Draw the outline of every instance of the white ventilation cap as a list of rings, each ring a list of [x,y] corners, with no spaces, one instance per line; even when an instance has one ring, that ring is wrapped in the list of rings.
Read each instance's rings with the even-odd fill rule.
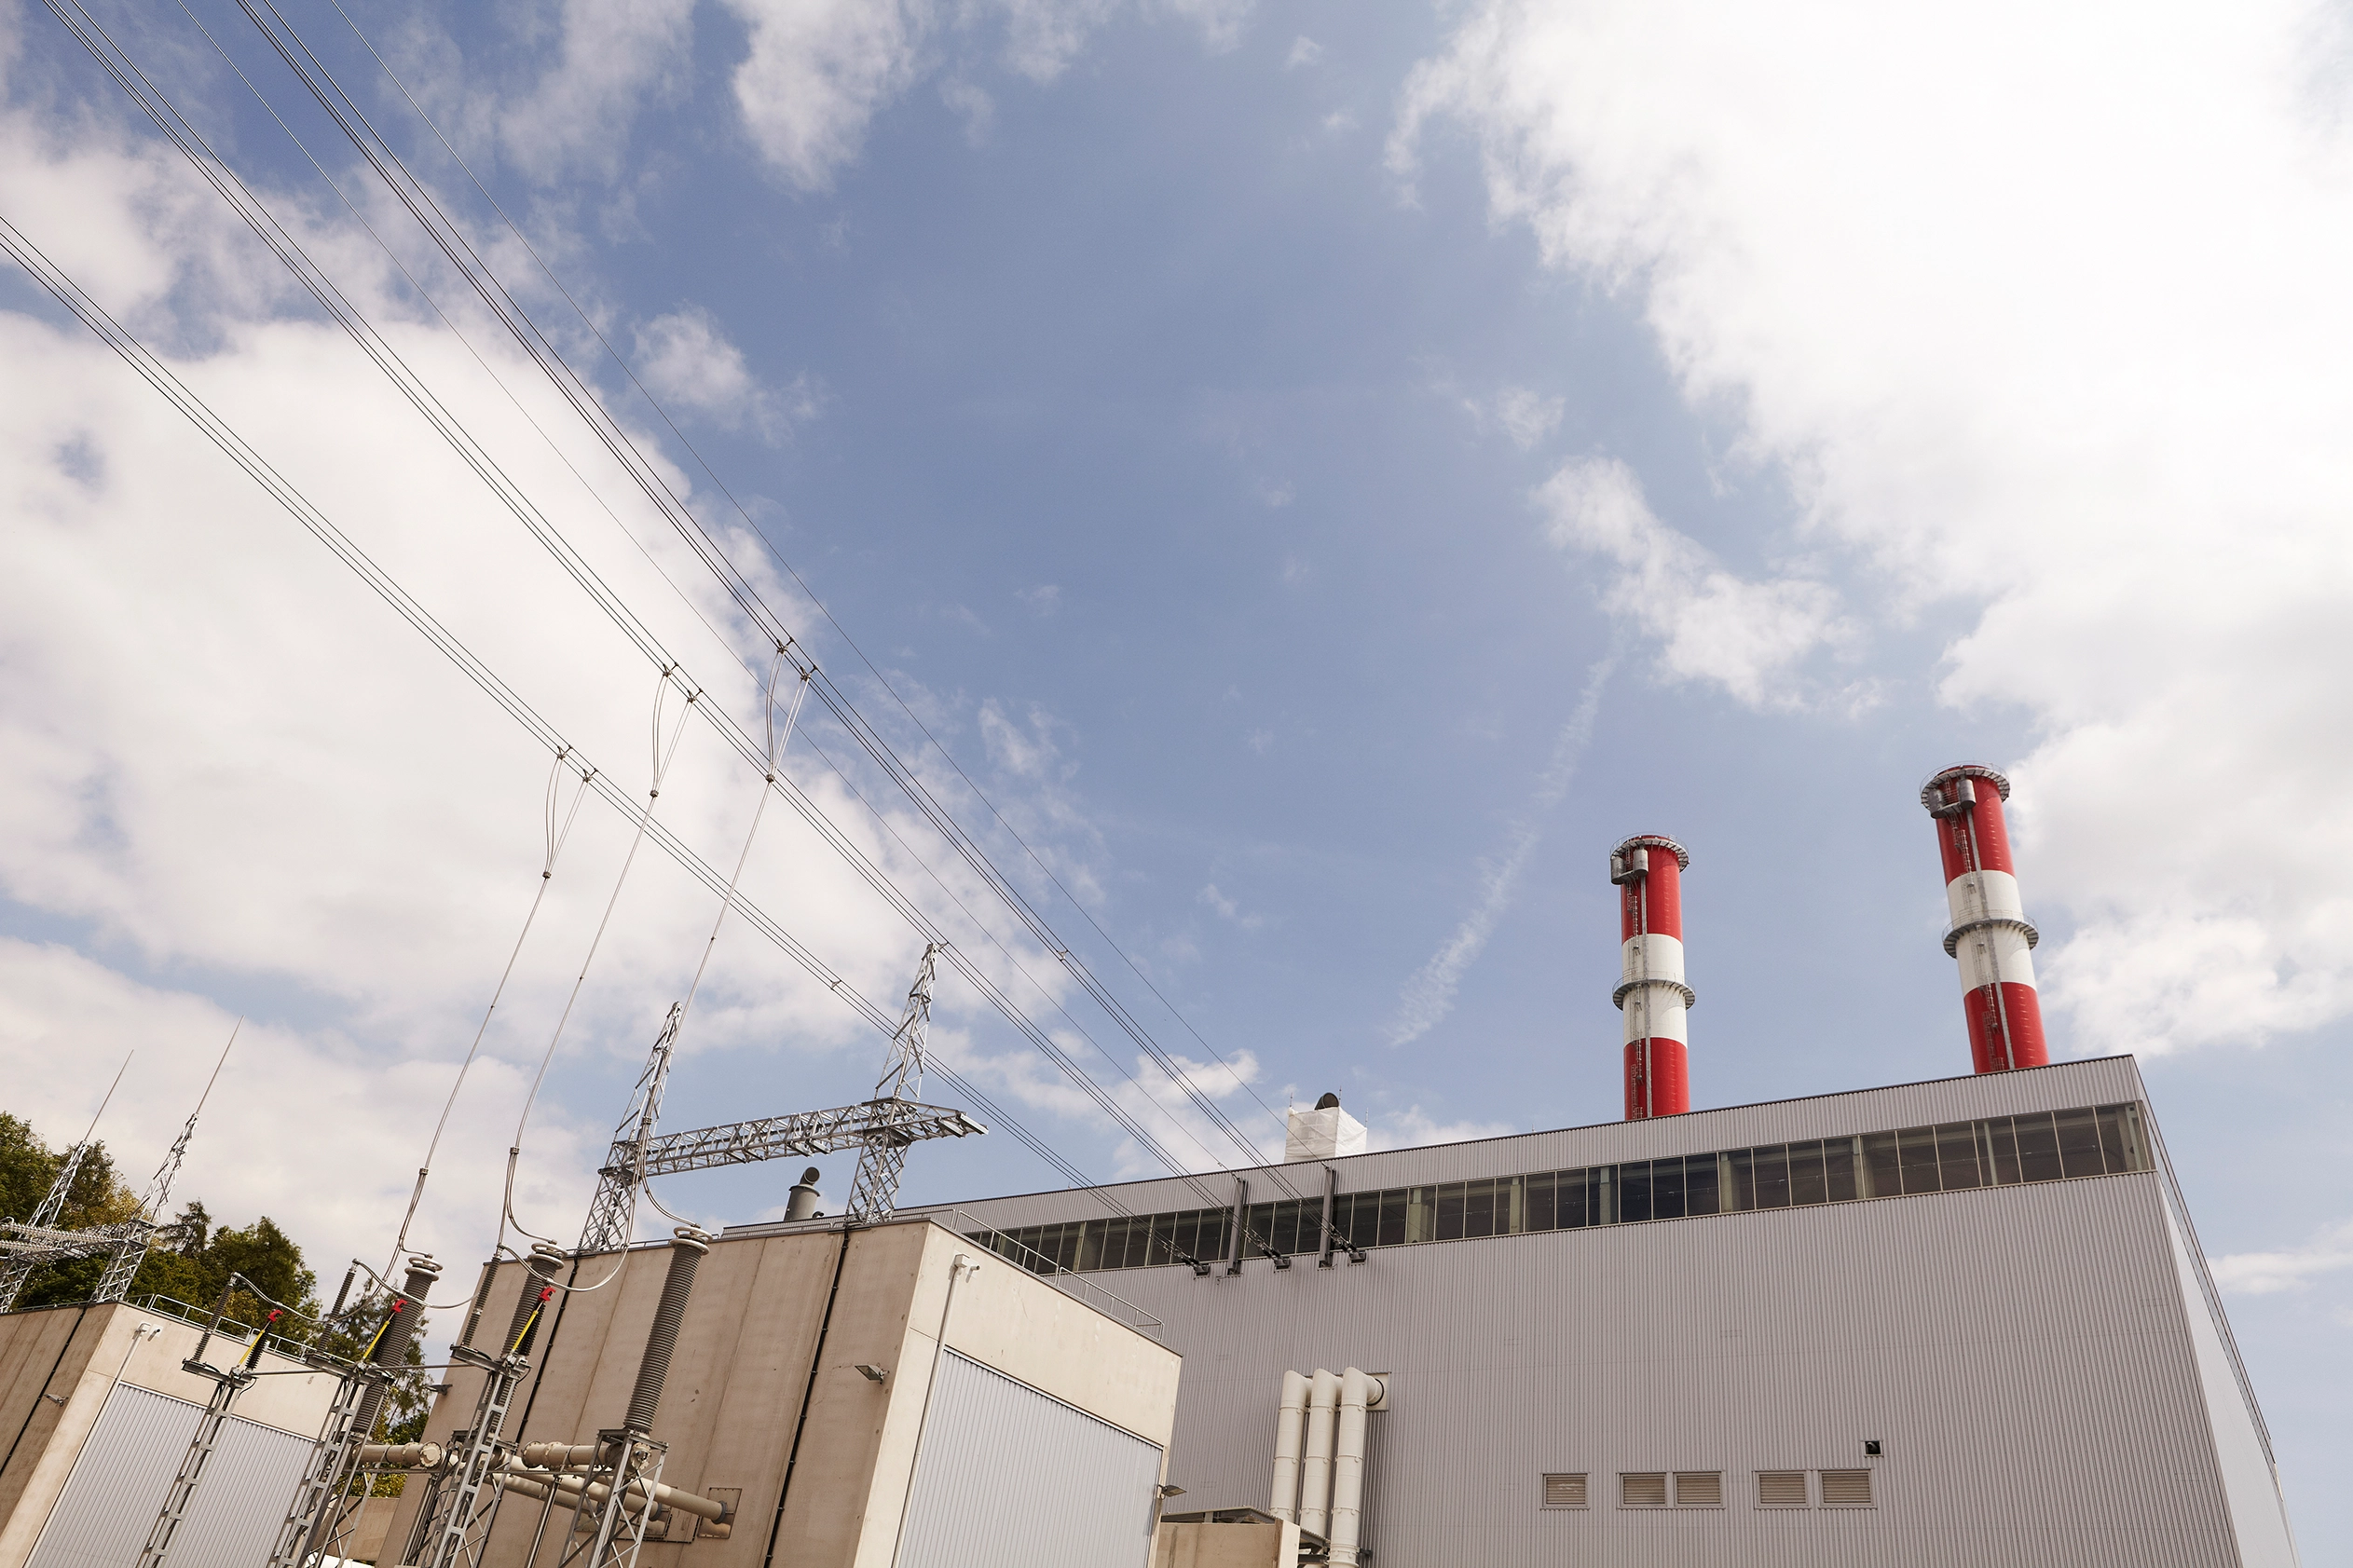
[[[1367,1128],[1336,1105],[1326,1108],[1289,1111],[1284,1163],[1325,1160],[1365,1152],[1367,1145]]]

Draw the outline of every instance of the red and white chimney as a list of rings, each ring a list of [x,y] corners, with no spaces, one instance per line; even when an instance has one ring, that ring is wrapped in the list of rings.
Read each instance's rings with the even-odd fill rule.
[[[1687,1011],[1696,999],[1686,982],[1678,876],[1689,865],[1689,854],[1677,842],[1663,836],[1645,835],[1629,839],[1610,853],[1610,879],[1621,893],[1622,979],[1612,997],[1624,1015],[1624,1074],[1626,1118],[1632,1121],[1689,1111]]]
[[[1945,769],[1922,787],[1922,801],[1936,823],[1947,883],[1949,920],[1943,947],[1959,962],[1975,1070],[1983,1073],[2045,1065],[2048,1059],[2031,955],[2040,936],[2023,913],[2002,805],[2011,791],[2005,776],[1982,765],[1965,764]]]

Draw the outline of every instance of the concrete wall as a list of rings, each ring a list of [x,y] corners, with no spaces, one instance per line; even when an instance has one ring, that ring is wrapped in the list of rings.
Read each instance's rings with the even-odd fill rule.
[[[0,1468],[0,1568],[22,1568],[117,1380],[202,1406],[212,1396],[213,1384],[181,1369],[201,1341],[200,1328],[120,1302],[87,1307],[58,1307],[0,1315],[0,1439],[12,1443]],[[265,1375],[241,1396],[235,1409],[237,1417],[307,1438],[315,1437],[332,1402],[336,1379],[267,1353],[259,1365]],[[161,1332],[143,1338],[134,1333],[141,1324],[154,1324]],[[271,1499],[267,1507],[280,1511],[293,1493],[290,1480],[287,1498]],[[234,1349],[216,1341],[215,1356]],[[160,1492],[149,1506],[160,1507]]]
[[[918,1220],[857,1231],[810,1230],[716,1242],[699,1270],[652,1435],[668,1444],[663,1480],[740,1506],[731,1539],[688,1538],[648,1547],[648,1567],[762,1568],[774,1532],[774,1562],[799,1568],[888,1568],[898,1533],[943,1321],[949,1347],[1166,1450],[1172,1431],[1180,1359],[1173,1353],[935,1224]],[[602,1287],[570,1294],[536,1347],[537,1370],[508,1427],[521,1441],[584,1441],[622,1422],[669,1260],[666,1247],[582,1260],[576,1283]],[[520,1568],[538,1523],[539,1507],[516,1498],[503,1507],[484,1568]],[[438,1441],[471,1422],[483,1374],[459,1369],[429,1420],[426,1438]],[[524,1270],[509,1262],[494,1277],[484,1319],[488,1341],[510,1320]],[[391,1521],[390,1543],[404,1545],[424,1489],[414,1485]],[[781,1513],[777,1507],[805,1398],[808,1422]],[[962,1253],[980,1265],[950,1297],[951,1264]],[[855,1370],[862,1362],[886,1370],[880,1384]]]

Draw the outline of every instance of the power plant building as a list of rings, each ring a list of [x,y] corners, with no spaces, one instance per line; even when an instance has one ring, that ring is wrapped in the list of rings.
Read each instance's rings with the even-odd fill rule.
[[[1187,1506],[1289,1514],[1275,1479],[1286,1374],[1355,1368],[1380,1378],[1387,1398],[1367,1422],[1361,1542],[1381,1568],[1560,1564],[1962,1568],[2287,1568],[2296,1561],[2266,1433],[2131,1058],[2120,1057],[1463,1143],[1350,1154],[1223,1176],[1234,1201],[1206,1209],[1188,1182],[1169,1179],[960,1204],[955,1222],[990,1226],[1009,1257],[1046,1256],[1163,1320],[1162,1340],[1185,1360],[1168,1475]]]

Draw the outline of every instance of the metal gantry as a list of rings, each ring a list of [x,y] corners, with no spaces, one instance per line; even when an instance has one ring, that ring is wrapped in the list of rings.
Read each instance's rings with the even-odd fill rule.
[[[452,1347],[452,1361],[483,1369],[486,1374],[470,1426],[452,1433],[447,1455],[413,1525],[407,1550],[398,1561],[422,1568],[476,1568],[508,1475],[513,1466],[513,1445],[504,1429],[508,1411],[529,1368],[529,1349],[557,1291],[552,1281],[568,1261],[562,1250],[542,1243],[534,1248],[512,1323],[494,1356],[463,1343]]]
[[[276,1537],[268,1568],[298,1568],[348,1555],[340,1549],[354,1530],[364,1493],[353,1495],[353,1485],[363,1468],[363,1448],[369,1443],[397,1367],[403,1365],[422,1327],[427,1295],[443,1270],[431,1256],[412,1256],[402,1295],[393,1299],[391,1311],[358,1363],[344,1363],[335,1398]]]
[[[855,1222],[871,1223],[891,1214],[909,1147],[916,1141],[984,1133],[988,1129],[958,1111],[923,1104],[909,1096],[920,1092],[936,963],[941,947],[930,944],[925,950],[900,1024],[894,1033],[875,1098],[849,1106],[742,1122],[662,1136],[655,1132],[679,1015],[676,1007],[656,1043],[603,1166],[579,1249],[581,1254],[620,1250],[632,1241],[636,1193],[650,1178],[725,1166],[858,1151],[860,1159],[848,1214]]]

